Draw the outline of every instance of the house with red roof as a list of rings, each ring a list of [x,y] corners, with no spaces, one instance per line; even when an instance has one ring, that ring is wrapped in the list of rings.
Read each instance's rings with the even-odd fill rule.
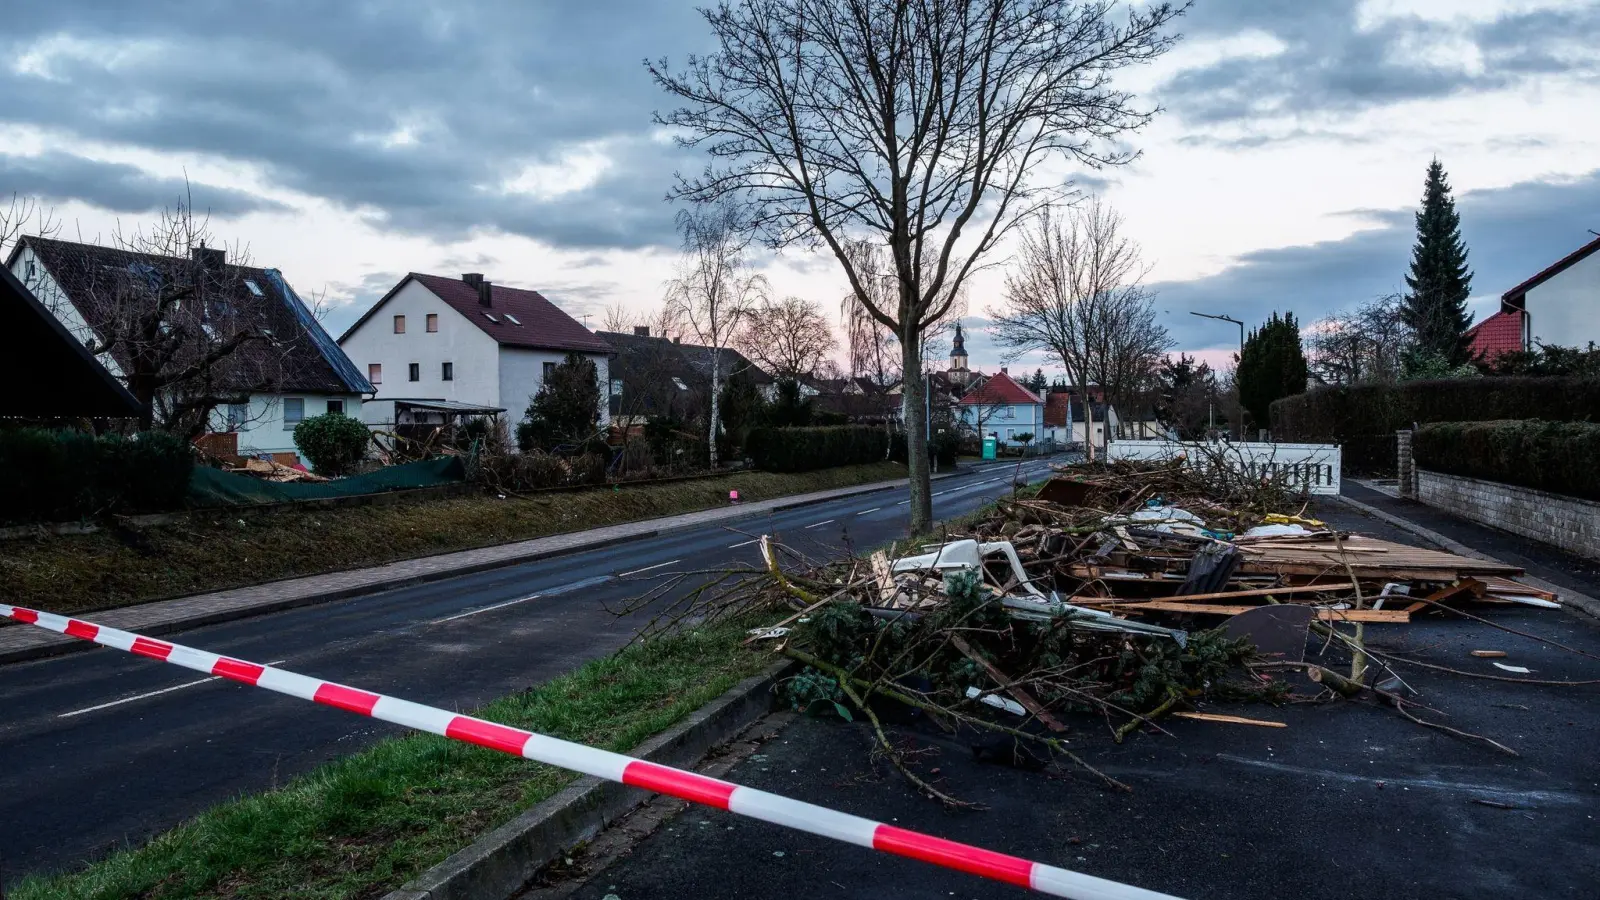
[[[1013,379],[1005,367],[999,373],[986,379],[966,392],[956,404],[956,410],[961,422],[981,436],[995,436],[999,441],[1009,444],[1019,444],[1015,437],[1024,434],[1031,435],[1030,441],[1038,442],[1046,437],[1044,416],[1045,406],[1043,399]]]
[[[1507,351],[1528,349],[1535,344],[1583,347],[1592,342],[1600,344],[1600,235],[1503,294],[1500,311],[1475,325],[1468,333],[1472,356],[1491,358]]]
[[[609,423],[609,344],[536,291],[494,284],[475,272],[456,278],[410,272],[340,337],[339,344],[375,387],[377,400],[424,400],[507,410],[511,421],[518,421],[549,373],[571,353],[579,353],[595,362],[600,387],[602,423]],[[393,404],[374,404],[374,409],[393,409]]]

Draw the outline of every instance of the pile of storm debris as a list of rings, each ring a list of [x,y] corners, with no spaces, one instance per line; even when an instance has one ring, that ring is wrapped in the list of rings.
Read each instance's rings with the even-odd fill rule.
[[[1069,750],[1064,734],[1098,721],[1117,742],[1170,716],[1282,728],[1282,722],[1204,711],[1213,702],[1244,700],[1278,704],[1361,698],[1383,704],[1415,722],[1516,755],[1498,742],[1441,724],[1406,681],[1402,663],[1455,671],[1374,649],[1366,641],[1367,625],[1403,625],[1423,615],[1454,615],[1485,622],[1480,613],[1500,605],[1560,606],[1553,595],[1517,582],[1515,567],[1338,532],[1308,515],[1309,503],[1280,480],[1244,477],[1174,463],[1065,467],[1034,496],[1013,496],[935,540],[819,564],[766,536],[759,540],[765,567],[676,574],[634,602],[658,613],[652,627],[761,616],[748,641],[800,661],[805,669],[784,684],[794,708],[868,719],[887,758],[921,789],[947,803],[961,804],[920,777],[883,728],[913,718],[967,737],[978,754],[1031,769],[1066,757],[1116,787],[1124,787]]]

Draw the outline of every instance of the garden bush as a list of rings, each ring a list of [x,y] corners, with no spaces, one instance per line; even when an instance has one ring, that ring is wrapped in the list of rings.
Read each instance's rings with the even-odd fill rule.
[[[746,442],[745,452],[759,469],[776,472],[797,472],[880,461],[886,458],[890,438],[881,426],[826,426],[821,427],[757,428],[752,430]]]
[[[185,441],[165,433],[149,432],[127,437],[119,435],[96,436],[85,432],[32,428],[0,430],[0,521],[7,524],[42,521],[59,521],[103,515],[160,512],[182,507],[193,465],[193,453]]]
[[[365,458],[371,435],[370,430],[359,420],[337,413],[330,413],[304,419],[296,426],[293,433],[295,444],[318,474],[333,477],[347,474]]]
[[[1592,500],[1600,501],[1600,470],[1594,463],[1600,456],[1600,425],[1588,422],[1555,422],[1539,420],[1505,420],[1501,421],[1435,423],[1422,426],[1413,435],[1413,455],[1417,467],[1431,471],[1515,485]]]

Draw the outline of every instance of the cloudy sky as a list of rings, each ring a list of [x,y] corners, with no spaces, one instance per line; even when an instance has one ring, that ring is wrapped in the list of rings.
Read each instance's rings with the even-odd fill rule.
[[[484,271],[493,281],[537,288],[576,315],[619,302],[642,311],[657,305],[675,256],[674,209],[663,199],[673,172],[701,165],[651,124],[651,112],[669,106],[642,69],[641,59],[708,51],[708,33],[691,4],[656,0],[365,0],[361,2],[170,0],[10,0],[0,43],[0,192],[44,197],[66,224],[63,237],[105,238],[173,202],[187,177],[218,238],[246,244],[254,264],[280,268],[302,293],[323,294],[336,334],[406,272]],[[1149,261],[1163,319],[1180,347],[1218,358],[1238,341],[1233,326],[1192,317],[1190,311],[1223,313],[1255,323],[1280,308],[1309,320],[1401,287],[1425,165],[1438,154],[1457,191],[1474,269],[1474,307],[1482,314],[1502,291],[1589,240],[1600,215],[1600,0],[1196,0],[1177,50],[1123,82],[1166,110],[1134,143],[1144,154],[1134,165],[1083,179],[1123,213]],[[836,305],[844,285],[829,260],[790,254],[763,262],[777,290]],[[999,302],[997,275],[972,286],[969,350],[984,368],[1000,361],[982,331],[984,311]]]

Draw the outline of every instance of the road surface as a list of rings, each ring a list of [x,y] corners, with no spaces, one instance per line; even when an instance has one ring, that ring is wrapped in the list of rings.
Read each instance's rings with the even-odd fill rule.
[[[121,846],[138,845],[225,799],[271,788],[328,760],[353,752],[402,729],[111,650],[99,649],[0,669],[0,854],[7,882],[23,873],[71,869]],[[904,535],[907,519],[904,491],[883,491],[773,514],[724,526],[708,526],[600,549],[185,632],[175,638],[186,644],[451,709],[466,710],[554,677],[624,645],[641,622],[617,618],[603,607],[646,590],[652,575],[760,560],[752,536],[770,532],[814,557],[838,552],[845,542],[868,548]],[[935,515],[957,517],[1009,491],[1016,464],[980,466],[976,474],[934,482]],[[1030,460],[1021,467],[1024,477],[1037,481],[1049,472],[1046,460]]]

